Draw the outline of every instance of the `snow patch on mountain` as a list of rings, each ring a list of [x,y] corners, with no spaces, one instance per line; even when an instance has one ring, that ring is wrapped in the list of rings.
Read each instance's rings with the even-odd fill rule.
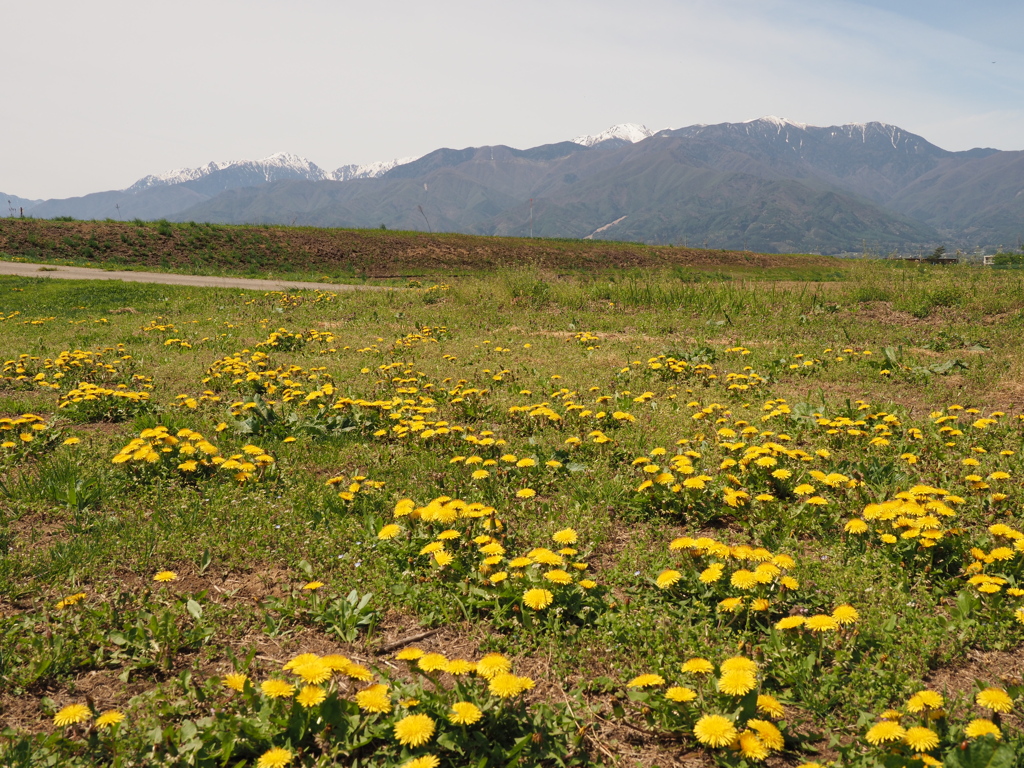
[[[589,147],[611,140],[618,140],[630,143],[636,143],[654,135],[655,134],[642,124],[626,123],[615,125],[599,134],[579,136],[573,139],[572,142]]]
[[[397,166],[404,165],[418,159],[418,157],[405,157],[384,161],[380,161],[364,164],[351,164],[342,166],[335,170],[330,176],[333,180],[346,181],[354,179],[375,178],[383,175]]]

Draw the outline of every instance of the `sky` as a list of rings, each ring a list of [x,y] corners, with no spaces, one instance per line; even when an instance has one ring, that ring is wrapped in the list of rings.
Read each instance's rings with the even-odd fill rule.
[[[32,199],[61,198],[128,186],[144,175],[221,160],[258,159],[280,151],[302,155],[328,171],[345,164],[421,155],[438,148],[504,144],[521,149],[599,132],[618,122],[642,123],[653,130],[748,120],[770,115],[819,126],[878,121],[895,124],[951,151],[981,146],[1024,151],[1024,56],[1021,52],[1024,6],[1019,0],[520,0],[510,3],[452,0],[378,0],[372,3],[332,0],[179,0],[167,4],[140,0],[2,0],[5,75],[0,108],[0,192]]]

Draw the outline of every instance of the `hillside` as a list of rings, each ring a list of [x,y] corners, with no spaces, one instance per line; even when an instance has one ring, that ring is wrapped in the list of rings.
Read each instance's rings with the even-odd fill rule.
[[[659,247],[601,241],[565,241],[404,232],[260,226],[182,225],[0,219],[0,256],[35,261],[68,261],[80,264],[102,264],[139,268],[169,268],[184,271],[284,272],[385,277],[481,271],[529,265],[548,270],[571,271],[610,268],[690,267],[836,268],[836,260],[825,257]]]

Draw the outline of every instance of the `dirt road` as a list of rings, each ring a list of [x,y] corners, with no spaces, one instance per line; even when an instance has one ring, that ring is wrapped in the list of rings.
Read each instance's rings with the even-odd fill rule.
[[[28,277],[91,280],[119,280],[127,282],[136,282],[203,287],[220,287],[250,290],[295,290],[304,289],[337,292],[355,290],[389,290],[378,286],[306,282],[228,277],[201,276],[151,272],[121,271],[30,263],[0,261],[0,275],[14,275]]]

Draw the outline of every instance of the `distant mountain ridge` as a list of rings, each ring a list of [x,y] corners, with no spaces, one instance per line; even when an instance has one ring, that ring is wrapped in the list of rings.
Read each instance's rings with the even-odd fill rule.
[[[344,165],[332,172],[325,171],[307,159],[291,153],[277,153],[260,160],[245,160],[221,162],[212,162],[204,166],[171,170],[162,174],[145,176],[123,191],[140,192],[153,187],[192,183],[213,177],[218,180],[206,187],[219,191],[244,186],[252,186],[287,179],[301,179],[311,181],[335,180],[342,181],[358,178],[372,178],[382,175],[397,166],[413,161],[415,157],[400,158],[366,164],[354,164]]]
[[[744,122],[694,126],[653,132],[639,124],[619,124],[597,134],[521,150],[503,146],[436,150],[423,156],[325,171],[302,157],[281,153],[262,160],[219,163],[144,177],[126,190],[40,203],[26,209],[35,217],[70,215],[79,218],[163,218],[231,223],[292,223],[321,226],[376,227],[522,236],[586,237],[770,251],[836,252],[922,248],[943,244],[948,248],[1015,243],[1024,231],[1024,153],[983,149],[949,152],[899,127],[879,122],[817,127],[773,116]]]
[[[241,178],[242,186],[250,186],[290,178],[300,178],[316,181],[328,179],[330,175],[308,160],[290,153],[277,153],[261,160],[248,161],[211,162],[204,167],[175,169],[162,174],[145,176],[124,190],[138,192],[157,186],[166,186],[193,182],[230,173]],[[216,185],[224,189],[231,188],[236,185],[225,179]]]

